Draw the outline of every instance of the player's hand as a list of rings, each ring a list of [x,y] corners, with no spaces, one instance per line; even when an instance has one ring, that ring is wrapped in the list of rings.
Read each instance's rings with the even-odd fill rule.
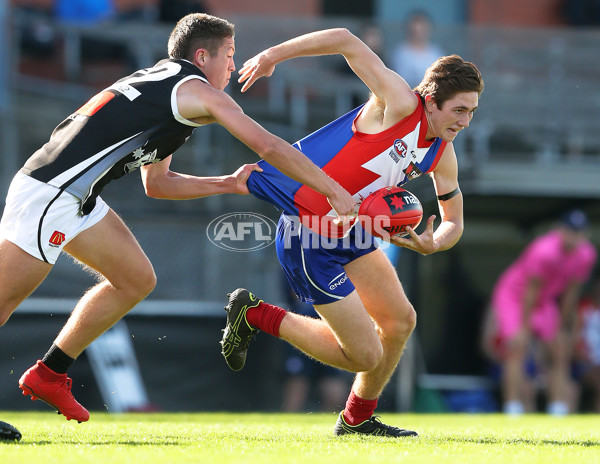
[[[437,251],[437,246],[434,240],[433,235],[434,231],[433,226],[436,216],[432,215],[428,219],[425,230],[420,236],[410,227],[406,227],[406,231],[409,235],[409,237],[392,236],[390,239],[390,243],[399,246],[410,249],[424,255],[428,255]]]
[[[246,61],[239,71],[240,76],[238,80],[239,83],[244,83],[241,92],[244,92],[253,85],[253,83],[261,77],[269,77],[273,74],[275,67],[275,63],[270,60],[268,50],[265,50],[254,57]]]
[[[328,196],[328,201],[339,217],[334,219],[334,224],[339,225],[344,225],[349,223],[357,217],[358,205],[354,198],[343,188],[339,187],[334,195]]]
[[[238,170],[234,172],[231,176],[235,180],[233,193],[242,195],[246,195],[250,193],[247,186],[247,181],[251,173],[255,171],[260,172],[264,171],[256,164],[246,164],[241,166]]]

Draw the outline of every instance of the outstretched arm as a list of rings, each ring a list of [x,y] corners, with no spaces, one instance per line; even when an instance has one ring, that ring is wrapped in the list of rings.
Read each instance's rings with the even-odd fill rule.
[[[172,155],[161,161],[161,162],[141,167],[141,175],[146,194],[153,198],[177,200],[198,198],[226,193],[243,194],[249,193],[246,183],[252,171],[263,171],[255,164],[248,164],[241,166],[234,174],[215,177],[200,177],[174,172],[169,169],[172,158]]]
[[[242,92],[246,91],[258,78],[265,76],[271,76],[277,64],[286,60],[299,57],[338,54],[343,55],[354,72],[380,100],[386,103],[386,107],[405,113],[414,109],[418,100],[408,85],[397,73],[386,67],[382,60],[367,45],[345,28],[318,31],[297,37],[270,48],[260,53],[246,62],[240,70],[239,82],[243,83]]]
[[[349,193],[334,180],[327,175],[301,152],[282,139],[269,132],[242,111],[241,107],[227,94],[210,86],[198,80],[194,79],[182,84],[178,90],[177,99],[179,111],[184,118],[201,123],[217,122],[227,129],[230,133],[241,141],[270,164],[291,178],[311,188],[327,197],[331,205],[343,222],[349,221],[351,216],[355,215],[356,202]]]

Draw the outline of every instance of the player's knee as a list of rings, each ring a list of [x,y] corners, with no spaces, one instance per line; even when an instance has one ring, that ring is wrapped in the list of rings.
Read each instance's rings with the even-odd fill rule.
[[[402,333],[408,336],[413,332],[416,326],[417,320],[417,314],[413,306],[409,304],[409,306],[401,320],[401,327]]]
[[[372,343],[360,350],[359,354],[353,359],[354,367],[355,372],[370,371],[376,368],[383,356],[383,347],[381,343]]]
[[[140,301],[150,294],[154,289],[157,283],[157,278],[153,268],[150,266],[136,273],[135,277],[128,282],[127,289],[132,299]]]
[[[503,356],[505,360],[523,360],[527,357],[528,351],[528,345],[521,342],[521,340],[513,338],[508,340],[508,341],[503,348]]]
[[[0,327],[4,325],[8,320],[16,308],[12,306],[8,305],[4,305],[6,306],[0,308]]]
[[[146,270],[143,276],[141,276],[139,281],[138,281],[140,293],[143,299],[152,292],[156,286],[157,282],[157,278],[153,268],[151,267]]]
[[[380,323],[385,336],[387,339],[398,340],[406,340],[412,333],[416,326],[417,316],[413,306],[409,304],[404,310],[398,313],[396,317],[392,317]]]

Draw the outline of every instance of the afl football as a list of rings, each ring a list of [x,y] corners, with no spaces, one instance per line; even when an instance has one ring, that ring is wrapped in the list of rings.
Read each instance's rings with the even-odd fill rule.
[[[415,195],[401,187],[386,187],[373,192],[364,199],[359,208],[359,220],[363,228],[374,236],[381,238],[386,234],[392,235],[406,235],[406,227],[409,226],[413,229],[419,225],[423,216],[423,211],[422,206],[419,200]]]

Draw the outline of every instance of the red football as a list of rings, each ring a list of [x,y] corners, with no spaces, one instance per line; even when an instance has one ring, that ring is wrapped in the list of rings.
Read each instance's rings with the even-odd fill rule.
[[[410,192],[400,187],[385,187],[374,192],[367,196],[360,205],[359,212],[359,220],[363,228],[373,235],[380,238],[387,233],[390,235],[405,234],[407,225],[414,229],[418,226],[423,216],[423,211],[422,206],[418,198]]]

